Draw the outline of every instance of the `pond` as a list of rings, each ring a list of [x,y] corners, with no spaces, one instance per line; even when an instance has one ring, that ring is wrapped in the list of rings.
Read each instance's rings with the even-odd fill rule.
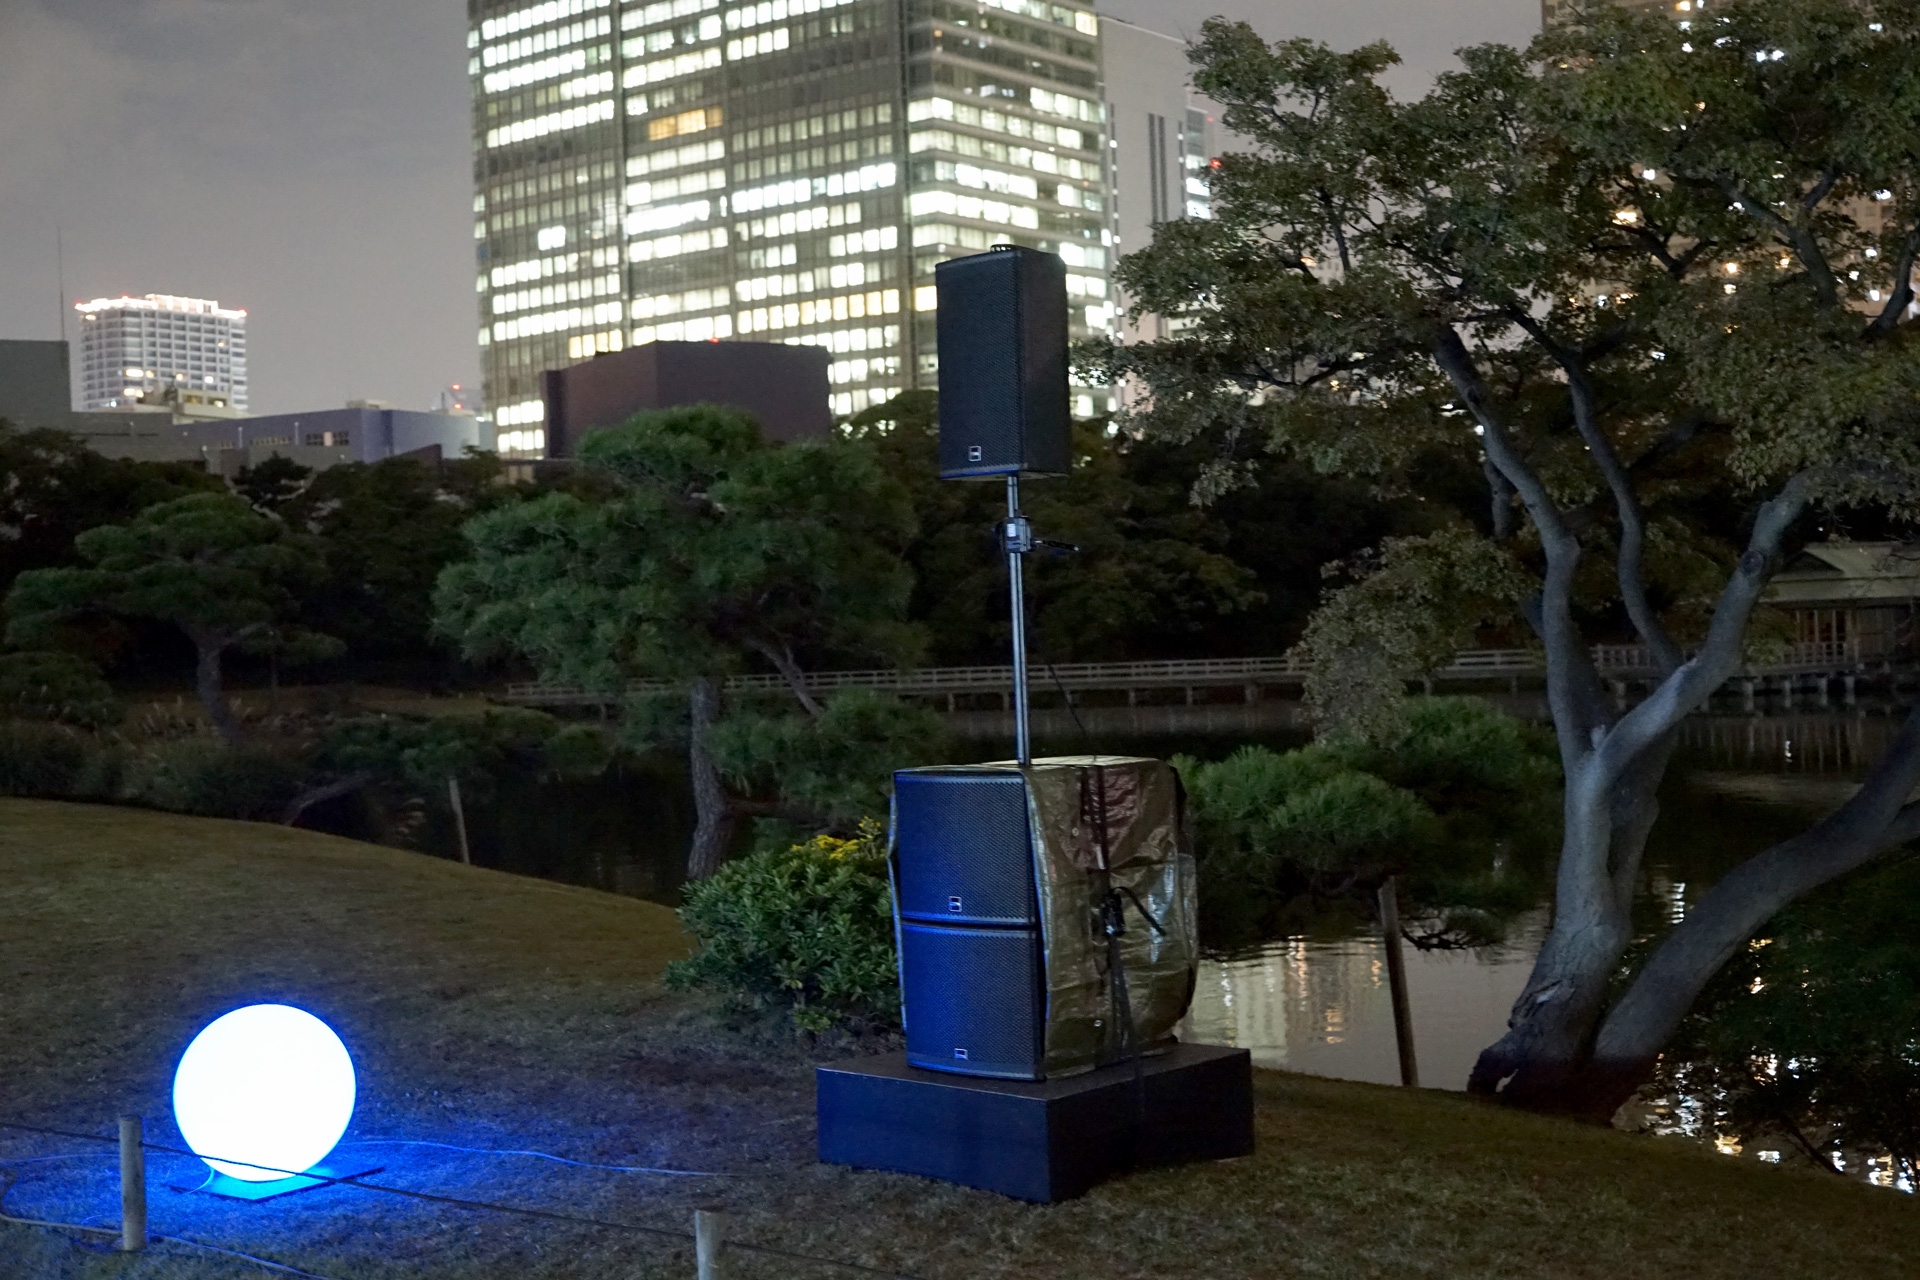
[[[1636,925],[1652,934],[1676,922],[1727,869],[1839,804],[1899,727],[1901,708],[1865,705],[1843,710],[1699,716],[1688,723],[1661,795],[1662,812],[1647,851],[1636,900]],[[1241,954],[1206,959],[1183,1036],[1247,1047],[1262,1065],[1351,1080],[1398,1083],[1398,1064],[1381,934],[1365,915],[1347,908],[1301,923],[1300,931]],[[469,800],[469,827],[476,864],[676,903],[692,820],[683,770],[675,761],[654,760],[593,784],[524,780]],[[1406,951],[1417,1060],[1423,1086],[1462,1090],[1478,1052],[1500,1036],[1550,918],[1543,885],[1542,901],[1514,922],[1502,944],[1468,951]],[[1034,717],[1036,755],[1100,752],[1165,757],[1182,751],[1213,760],[1250,741],[1284,749],[1307,740],[1296,703],[1270,703],[1122,708],[1040,709]],[[978,711],[953,718],[979,759],[1005,758],[1011,717]],[[423,813],[413,844],[445,856],[457,848],[446,813]],[[1684,1115],[1646,1115],[1645,1128],[1686,1130]],[[1539,715],[1537,697],[1499,698],[1513,714]]]

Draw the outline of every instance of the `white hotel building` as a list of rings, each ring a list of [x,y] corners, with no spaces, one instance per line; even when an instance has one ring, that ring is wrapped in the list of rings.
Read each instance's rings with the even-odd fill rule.
[[[540,372],[645,341],[729,339],[810,343],[830,350],[833,410],[852,414],[910,387],[935,385],[933,265],[1010,241],[1061,254],[1068,264],[1074,337],[1112,330],[1116,322],[1108,275],[1114,253],[1108,129],[1101,80],[1101,24],[1090,4],[1047,0],[551,0],[468,0],[474,114],[475,236],[485,391],[506,455],[540,456],[545,448]],[[1110,407],[1105,388],[1075,388],[1075,410],[1085,416]]]
[[[80,314],[81,410],[112,410],[170,402],[178,406],[202,406],[244,414],[248,407],[246,311],[220,307],[216,301],[152,294],[139,297],[101,298],[75,305]]]

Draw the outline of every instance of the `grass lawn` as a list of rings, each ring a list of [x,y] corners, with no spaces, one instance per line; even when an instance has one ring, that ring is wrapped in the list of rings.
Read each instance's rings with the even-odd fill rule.
[[[1063,1206],[1043,1208],[911,1178],[826,1168],[813,1162],[810,1072],[787,1042],[725,1023],[656,985],[660,967],[688,946],[665,908],[293,830],[109,808],[0,799],[0,1118],[106,1134],[125,1111],[147,1115],[150,1140],[177,1145],[166,1098],[176,1057],[201,1024],[237,1004],[272,999],[306,1006],[331,1022],[356,1054],[362,1097],[347,1143],[409,1139],[742,1175],[699,1181],[576,1169],[532,1159],[375,1144],[343,1147],[340,1156],[387,1167],[375,1182],[685,1232],[695,1206],[725,1206],[742,1240],[927,1277],[1396,1277],[1819,1277],[1920,1272],[1920,1203],[1823,1174],[1726,1159],[1690,1145],[1513,1114],[1457,1096],[1258,1073],[1259,1153],[1243,1160],[1136,1175]],[[152,1229],[278,1260],[336,1280],[395,1277],[692,1277],[691,1250],[677,1242],[329,1188],[250,1207],[165,1189],[202,1180],[197,1161],[150,1158]],[[0,1131],[0,1179],[11,1215],[110,1225],[118,1218],[112,1149]],[[154,1280],[267,1274],[171,1245],[131,1258],[65,1233],[0,1223],[0,1276]],[[854,1273],[734,1254],[730,1276],[824,1277]],[[82,1158],[26,1164],[6,1162],[71,1152]]]

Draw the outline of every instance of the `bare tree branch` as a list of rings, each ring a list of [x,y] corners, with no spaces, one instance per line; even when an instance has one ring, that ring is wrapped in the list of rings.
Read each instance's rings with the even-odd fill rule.
[[[807,686],[806,674],[794,658],[790,649],[784,646],[777,646],[761,638],[748,635],[742,638],[746,645],[768,660],[809,715],[818,719],[823,713],[823,709],[813,697]]]
[[[1728,197],[1737,207],[1790,245],[1806,268],[1820,301],[1828,307],[1839,305],[1837,280],[1810,228],[1789,221],[1746,192],[1729,176],[1719,176],[1714,181],[1715,187]],[[1833,183],[1830,176],[1814,189],[1821,199]],[[1819,201],[1813,198],[1813,203],[1802,206],[1810,211]]]
[[[1433,358],[1480,426],[1487,459],[1514,487],[1540,534],[1548,565],[1539,606],[1538,630],[1548,654],[1548,695],[1564,761],[1570,765],[1591,751],[1593,731],[1603,724],[1598,676],[1590,652],[1572,616],[1572,596],[1581,547],[1543,483],[1514,448],[1499,414],[1495,411],[1471,354],[1452,324],[1438,324],[1432,342]]]
[[[1587,360],[1552,337],[1538,319],[1525,312],[1517,312],[1510,318],[1555,359],[1567,376],[1575,424],[1613,496],[1620,532],[1616,569],[1617,583],[1630,620],[1650,651],[1658,670],[1665,676],[1678,667],[1683,656],[1648,600],[1644,570],[1645,518],[1637,492],[1612,443],[1597,421],[1594,389],[1587,375]]]
[[[1622,717],[1599,747],[1602,786],[1620,778],[1638,755],[1669,732],[1728,678],[1739,664],[1748,620],[1771,575],[1773,560],[1788,529],[1807,506],[1814,476],[1804,471],[1791,478],[1759,512],[1747,546],[1721,594],[1709,625],[1707,639],[1695,656],[1665,678],[1647,698]]]

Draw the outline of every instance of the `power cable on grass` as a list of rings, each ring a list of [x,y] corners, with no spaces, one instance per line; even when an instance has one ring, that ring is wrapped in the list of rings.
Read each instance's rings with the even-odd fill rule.
[[[308,1179],[317,1185],[346,1186],[436,1204],[633,1233],[690,1243],[695,1240],[694,1233],[560,1213],[553,1211],[474,1200],[377,1184],[351,1178],[335,1178],[308,1172],[289,1170],[247,1161],[213,1157],[222,1163]],[[729,1239],[726,1248],[881,1277],[887,1280],[922,1280],[910,1274]],[[119,1143],[117,1138],[0,1121],[0,1128],[87,1141]],[[200,1153],[143,1141],[143,1150],[207,1160]],[[197,1247],[214,1248],[175,1238],[167,1237]],[[102,1228],[81,1228],[92,1232]]]

